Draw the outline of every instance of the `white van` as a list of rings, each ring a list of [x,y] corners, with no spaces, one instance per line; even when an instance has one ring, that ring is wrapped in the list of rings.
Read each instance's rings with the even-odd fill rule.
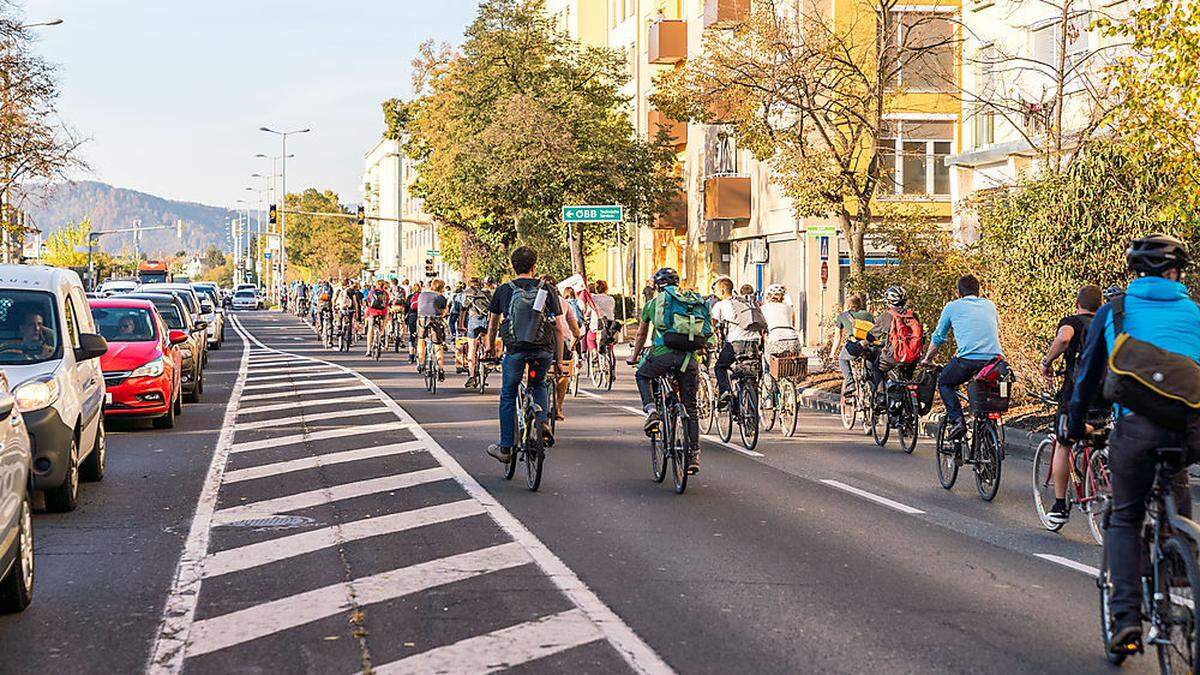
[[[101,480],[104,474],[105,442],[103,419],[105,384],[98,358],[106,352],[107,342],[97,333],[80,279],[74,271],[43,266],[0,265],[0,366],[11,386],[17,409],[21,412],[33,443],[33,488],[45,492],[47,508],[54,511],[70,511],[77,507],[79,480]]]

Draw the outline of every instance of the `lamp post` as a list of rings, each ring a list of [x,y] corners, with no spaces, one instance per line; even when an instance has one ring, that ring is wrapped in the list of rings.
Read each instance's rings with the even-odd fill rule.
[[[61,18],[56,18],[34,23],[26,24],[19,26],[19,29],[24,29],[38,27],[58,26],[64,22]]]
[[[284,132],[276,131],[264,126],[259,130],[280,136],[282,143],[282,152],[280,158],[282,162],[281,181],[281,187],[280,192],[286,203],[286,164],[288,156],[286,146],[287,136],[296,134],[307,133],[312,130],[307,128]],[[286,243],[286,204],[281,204],[280,215],[280,271],[281,277],[286,283],[286,266],[287,262]]]

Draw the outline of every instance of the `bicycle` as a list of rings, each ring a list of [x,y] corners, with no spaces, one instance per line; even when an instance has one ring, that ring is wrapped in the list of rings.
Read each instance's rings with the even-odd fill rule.
[[[768,357],[767,377],[765,377],[762,392],[764,424],[768,433],[772,429],[777,418],[779,423],[781,433],[786,437],[794,437],[798,418],[798,389],[794,379],[806,372],[806,366],[801,355],[790,354],[786,355],[772,355]],[[768,417],[766,402],[770,402],[770,412]]]
[[[541,483],[545,454],[545,446],[542,429],[537,418],[542,411],[535,401],[528,383],[537,373],[527,370],[527,376],[519,383],[516,418],[517,442],[511,453],[504,475],[505,480],[511,480],[515,473],[518,462],[524,463],[526,471],[526,483],[528,491],[537,491]],[[547,382],[543,382],[542,386],[547,386]]]
[[[439,379],[443,376],[443,372],[438,363],[436,350],[441,347],[432,340],[430,335],[427,334],[425,338],[425,359],[423,371],[427,393],[436,395]]]
[[[388,314],[386,336],[384,349],[390,349],[395,353],[399,353],[401,340],[400,323],[400,314],[391,310]]]
[[[656,378],[652,384],[654,403],[661,421],[650,437],[652,478],[657,483],[663,482],[667,474],[669,465],[676,494],[683,494],[687,486],[688,477],[687,464],[691,458],[687,436],[687,424],[688,414],[680,396],[678,383],[673,375],[663,375]]]
[[[869,424],[875,443],[881,447],[886,445],[892,427],[897,430],[901,448],[907,455],[914,452],[920,433],[920,418],[919,381],[915,378],[903,378],[893,369],[883,383],[885,391],[885,410],[882,417],[873,405],[868,415]]]
[[[332,308],[328,306],[320,308],[318,315],[318,332],[322,339],[325,347],[332,350],[334,343],[334,332]]]
[[[868,429],[867,419],[870,402],[870,389],[867,379],[865,368],[865,360],[861,357],[857,357],[851,360],[851,382],[844,384],[839,403],[841,420],[844,429],[849,430],[853,428],[858,420],[862,419],[864,434]]]
[[[339,313],[336,331],[339,338],[339,350],[343,352],[349,352],[352,346],[353,338],[351,325],[352,319],[352,311],[343,309]]]
[[[369,317],[368,320],[373,323],[373,338],[372,343],[369,348],[371,356],[377,361],[380,359],[385,347],[385,329],[382,315]]]
[[[991,502],[997,494],[1001,478],[1002,461],[1004,457],[1002,429],[999,422],[1002,416],[1001,412],[977,412],[972,405],[970,411],[964,410],[964,418],[969,420],[966,434],[957,439],[948,439],[948,424],[944,418],[938,428],[935,457],[937,476],[941,487],[948,490],[955,484],[960,465],[972,465],[980,498]],[[956,392],[962,401],[969,402],[969,398],[960,392]]]
[[[733,424],[737,423],[742,444],[747,450],[753,450],[757,444],[759,433],[759,403],[758,398],[761,375],[761,357],[756,349],[736,357],[731,372],[731,397],[726,407],[724,416],[717,415],[717,424],[722,442],[728,442],[732,436]]]
[[[1097,425],[1088,425],[1088,434],[1069,449],[1069,477],[1066,501],[1069,509],[1077,506],[1088,516],[1089,528],[1096,543],[1102,546],[1104,537],[1103,514],[1112,495],[1110,472],[1108,466],[1107,440],[1111,432],[1111,418]],[[1051,531],[1060,531],[1064,524],[1049,522],[1048,513],[1055,500],[1052,469],[1058,448],[1056,434],[1052,432],[1039,444],[1034,453],[1032,481],[1034,503],[1042,525]],[[1052,395],[1041,393],[1033,397],[1050,407],[1057,407],[1057,402]]]
[[[603,331],[599,337],[596,350],[589,351],[587,360],[589,377],[594,388],[611,391],[615,378],[615,367],[616,363],[611,341],[607,336],[607,331]]]
[[[1194,673],[1200,666],[1200,649],[1197,644],[1197,627],[1200,623],[1200,571],[1195,550],[1200,541],[1200,524],[1179,514],[1172,488],[1173,477],[1181,468],[1185,452],[1181,447],[1155,449],[1156,471],[1155,482],[1147,498],[1146,522],[1143,527],[1143,558],[1141,583],[1142,615],[1149,621],[1150,629],[1144,641],[1131,645],[1128,652],[1112,652],[1106,649],[1113,636],[1111,609],[1112,584],[1108,564],[1108,552],[1105,546],[1096,582],[1100,595],[1101,629],[1107,659],[1114,664],[1121,664],[1130,652],[1143,652],[1145,644],[1154,644],[1162,673]],[[1103,517],[1105,526],[1112,511],[1109,503]]]
[[[488,375],[498,367],[499,359],[486,359],[486,340],[483,334],[471,339],[475,342],[475,352],[476,356],[474,364],[468,368],[467,389],[476,390],[480,395],[486,392]]]
[[[711,433],[716,420],[717,410],[716,402],[717,398],[717,387],[706,358],[701,358],[697,352],[698,363],[697,386],[697,412],[701,433],[707,434]]]

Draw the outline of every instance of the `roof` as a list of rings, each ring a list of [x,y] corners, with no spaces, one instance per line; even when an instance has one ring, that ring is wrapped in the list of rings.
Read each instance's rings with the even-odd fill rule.
[[[148,300],[129,298],[115,298],[93,299],[89,300],[89,307],[110,308],[130,308],[153,309],[154,305],[152,301]]]
[[[41,265],[21,265],[9,264],[0,266],[0,286],[11,288],[25,287],[45,289],[56,288],[61,285],[82,285],[79,276],[72,270]]]

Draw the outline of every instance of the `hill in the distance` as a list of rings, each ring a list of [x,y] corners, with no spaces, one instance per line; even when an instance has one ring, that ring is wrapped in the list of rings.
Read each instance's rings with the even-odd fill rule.
[[[173,226],[178,218],[184,221],[182,241],[177,237],[173,228],[142,233],[141,250],[150,256],[174,254],[178,250],[200,253],[213,244],[224,251],[228,246],[228,220],[236,217],[236,212],[225,208],[167,199],[90,180],[57,185],[42,204],[35,204],[28,210],[34,221],[43,231],[43,237],[65,225],[90,218],[94,232],[131,227],[135,220],[140,220],[142,227],[165,225]],[[101,248],[112,253],[132,250],[134,236],[130,233],[109,235],[101,238]]]

